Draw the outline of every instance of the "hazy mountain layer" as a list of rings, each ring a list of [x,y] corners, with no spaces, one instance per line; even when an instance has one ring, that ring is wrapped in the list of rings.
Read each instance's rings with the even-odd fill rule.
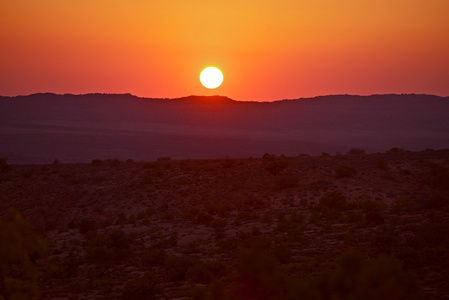
[[[427,148],[440,149],[449,148],[449,98],[427,95],[384,95],[362,96],[339,95],[270,102],[242,102],[219,96],[208,97],[194,96],[176,99],[159,99],[141,98],[128,94],[99,94],[77,95],[34,94],[28,96],[0,97],[0,156],[8,157],[11,163],[45,163],[58,159],[64,162],[87,162],[95,158],[108,158],[150,160],[162,156],[169,156],[173,158],[208,158],[260,156],[265,152],[278,154],[295,155],[300,153],[317,154],[323,152],[344,152],[353,147],[363,148],[370,152],[383,151],[395,147],[411,150],[422,150]]]

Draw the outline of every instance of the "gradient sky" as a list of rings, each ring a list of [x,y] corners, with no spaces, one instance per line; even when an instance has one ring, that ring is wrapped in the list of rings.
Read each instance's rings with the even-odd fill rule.
[[[330,94],[421,93],[449,96],[449,0],[443,0],[255,0],[248,1],[236,0],[0,0],[0,95],[15,95],[42,92],[69,93],[131,93],[139,96],[172,98],[190,95],[221,94],[237,100],[273,100]],[[208,90],[199,83],[199,71],[210,65],[217,66],[223,71],[225,78],[223,85],[216,90]]]

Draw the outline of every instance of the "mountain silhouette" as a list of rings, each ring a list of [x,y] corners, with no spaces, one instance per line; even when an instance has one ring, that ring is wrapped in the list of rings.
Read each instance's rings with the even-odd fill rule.
[[[265,102],[236,101],[224,96],[192,96],[172,99],[142,98],[127,94],[88,94],[82,95],[42,93],[25,96],[7,97],[0,96],[0,157],[7,157],[11,163],[47,163],[57,159],[63,162],[87,162],[96,158],[151,160],[159,157],[188,158],[257,157],[267,153],[294,155],[301,153],[313,154],[345,152],[352,148],[362,148],[369,152],[384,151],[394,147],[416,151],[431,148],[436,149],[449,148],[449,98],[430,95],[402,94],[361,96],[349,95],[335,95]]]

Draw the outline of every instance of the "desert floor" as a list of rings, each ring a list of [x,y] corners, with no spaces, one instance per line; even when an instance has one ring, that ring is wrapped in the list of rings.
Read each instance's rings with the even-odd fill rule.
[[[354,149],[347,154],[290,157],[267,155],[258,158],[199,160],[174,160],[164,156],[153,162],[94,160],[89,164],[68,164],[57,161],[50,165],[8,165],[5,161],[0,174],[0,215],[6,217],[12,206],[32,224],[34,231],[50,242],[47,253],[35,262],[38,276],[37,285],[44,299],[213,299],[226,298],[255,299],[261,294],[267,299],[291,298],[309,293],[320,282],[337,278],[345,268],[341,258],[351,254],[379,280],[392,270],[377,269],[370,262],[381,264],[383,257],[391,258],[388,268],[397,263],[397,273],[404,277],[385,290],[391,289],[391,295],[412,282],[414,287],[406,288],[419,298],[421,294],[427,299],[449,299],[449,150],[410,152],[400,149],[392,149],[385,153],[365,154],[361,149]]]

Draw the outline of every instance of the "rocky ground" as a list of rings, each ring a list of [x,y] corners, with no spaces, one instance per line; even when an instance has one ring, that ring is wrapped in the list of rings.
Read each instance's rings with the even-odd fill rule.
[[[415,152],[393,149],[385,153],[365,154],[363,150],[353,149],[347,154],[289,157],[266,155],[262,158],[199,160],[174,160],[164,156],[153,162],[93,160],[91,164],[67,164],[57,161],[50,165],[9,165],[3,159],[0,177],[0,213],[5,219],[11,206],[33,225],[33,230],[51,242],[47,253],[36,261],[40,294],[46,299],[226,299],[230,298],[257,299],[261,295],[267,299],[292,298],[309,293],[320,282],[329,282],[344,273],[344,257],[351,257],[377,278],[386,278],[393,265],[397,264],[396,274],[402,274],[398,284],[383,285],[390,295],[407,290],[418,299],[449,299],[449,162],[449,150]],[[389,260],[386,269],[373,269],[382,264],[384,258]],[[316,293],[309,299],[322,299]]]

